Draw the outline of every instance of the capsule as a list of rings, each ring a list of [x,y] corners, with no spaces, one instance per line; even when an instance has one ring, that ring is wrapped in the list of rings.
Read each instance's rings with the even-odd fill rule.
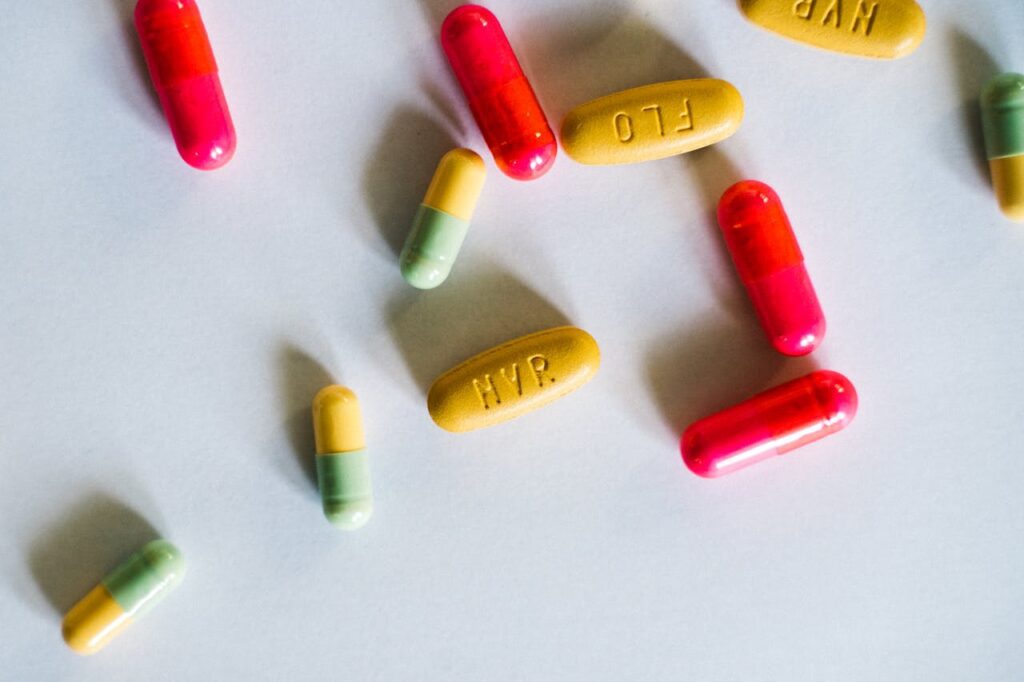
[[[452,432],[466,432],[495,425],[524,415],[569,394],[590,381],[600,367],[600,350],[594,338],[582,329],[566,326],[535,333],[508,342],[469,359],[439,377],[430,388],[428,395],[428,410],[435,423],[443,429]]]
[[[1024,221],[1024,74],[1007,73],[996,77],[985,87],[981,99],[984,135],[994,189],[1002,211],[1009,219],[1020,222]]]
[[[449,152],[441,159],[425,197],[417,212],[400,257],[401,272],[407,283],[419,289],[432,289],[443,283],[449,275],[465,238],[486,177],[486,170],[483,160],[474,151],[460,148]]]
[[[335,384],[321,390],[314,399],[312,408],[316,451],[316,467],[324,514],[333,525],[344,530],[355,530],[366,524],[373,512],[373,495],[360,406],[357,396],[349,389]]]
[[[150,74],[179,152],[187,164],[201,170],[212,170],[222,167],[233,157],[236,145],[235,131],[220,81],[217,67],[209,40],[195,0],[139,0],[135,10],[135,24]]]
[[[740,0],[741,9],[750,21],[768,30],[793,40],[827,50],[856,56],[880,59],[896,59],[912,54],[921,43],[926,31],[926,15],[915,0]]]
[[[444,21],[441,32],[442,45],[456,77],[461,85],[474,117],[500,169],[511,178],[524,181],[539,178],[551,168],[557,153],[557,142],[540,105],[499,22],[490,11],[480,6],[468,4],[454,9]]]
[[[154,607],[182,581],[185,573],[185,561],[179,550],[166,540],[156,540],[146,544],[141,550],[132,555],[109,574],[64,616],[62,628],[63,638],[69,647],[80,654],[91,655],[104,647],[126,627]]]
[[[719,203],[718,212],[719,224],[734,263],[768,339],[777,351],[788,356],[802,356],[811,352],[822,342],[826,329],[826,322],[816,294],[804,265],[804,258],[778,195],[767,184],[747,179],[726,190]]]
[[[608,95],[575,108],[564,119],[561,131],[562,145],[569,157],[580,163],[592,165],[628,164],[660,159],[696,150],[724,140],[737,131],[744,117],[744,102],[738,90],[726,81],[707,78],[656,83]]]
[[[746,401],[694,423],[687,428],[681,440],[682,457],[689,469],[699,476],[713,478],[730,474],[776,455],[781,455],[845,428],[855,416],[859,399],[851,382],[841,374],[831,371],[815,371],[810,374],[762,393]]]

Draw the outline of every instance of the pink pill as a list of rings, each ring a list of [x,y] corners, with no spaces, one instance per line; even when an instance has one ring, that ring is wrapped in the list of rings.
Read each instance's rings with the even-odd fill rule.
[[[845,428],[857,413],[858,397],[852,383],[844,376],[834,371],[815,371],[810,374],[757,395],[750,399],[694,423],[687,428],[681,440],[682,457],[690,470],[703,477],[713,478],[730,474],[759,462],[806,445]]]
[[[236,134],[221,85],[215,59],[195,0],[139,0],[135,10],[135,24],[152,80],[180,154],[189,165],[201,170],[214,170],[226,164],[233,156],[236,145]]]
[[[780,199],[771,187],[758,181],[748,180],[734,185],[725,192],[720,201],[718,211],[719,224],[737,270],[770,342],[781,354],[799,356],[809,354],[822,342],[826,329],[826,322],[816,294],[804,265],[804,258]]]

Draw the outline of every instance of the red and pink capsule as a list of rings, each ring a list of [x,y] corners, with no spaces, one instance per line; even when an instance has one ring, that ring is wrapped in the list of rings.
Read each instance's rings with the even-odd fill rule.
[[[212,170],[222,167],[232,158],[236,145],[236,134],[224,95],[211,46],[195,0],[139,0],[135,10],[135,24],[150,74],[179,152],[186,163],[200,170]]]
[[[540,105],[499,22],[491,12],[484,7],[469,4],[458,7],[448,15],[441,29],[442,46],[464,93],[477,124],[500,169],[511,178],[525,181],[539,178],[549,170],[557,156],[557,142]]]
[[[774,456],[781,455],[843,429],[851,422],[857,411],[858,397],[853,385],[845,376],[833,371],[815,371],[810,374],[762,393],[746,401],[695,422],[686,429],[680,442],[683,461],[694,474],[709,478],[724,476]]]
[[[810,353],[821,343],[826,331],[825,318],[804,264],[804,258],[780,199],[772,188],[758,181],[745,180],[726,190],[719,203],[718,220],[729,251],[762,326],[775,349],[786,356],[801,356]]]

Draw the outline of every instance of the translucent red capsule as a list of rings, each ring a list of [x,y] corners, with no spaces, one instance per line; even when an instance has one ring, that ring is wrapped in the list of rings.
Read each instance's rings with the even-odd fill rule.
[[[215,60],[199,10],[194,0],[139,0],[135,10],[135,24],[152,80],[180,154],[189,165],[202,170],[213,170],[226,164],[233,156],[236,145],[236,134],[221,85]]]
[[[746,401],[693,423],[686,429],[681,440],[682,457],[689,469],[700,476],[713,478],[729,474],[776,455],[781,455],[841,430],[851,422],[857,412],[858,398],[852,383],[841,374],[831,371],[816,371],[801,378],[766,391]]]
[[[518,180],[531,180],[541,177],[553,165],[557,152],[557,142],[540,105],[499,22],[489,10],[476,5],[463,5],[452,11],[444,21],[441,32],[442,46],[465,95],[477,124],[500,169],[507,175]]]
[[[826,331],[826,322],[817,296],[804,265],[804,258],[780,199],[773,189],[762,182],[747,179],[729,188],[721,198],[718,209],[718,221],[735,266],[751,300],[756,313],[771,343],[780,353],[791,356],[807,355],[820,344]]]

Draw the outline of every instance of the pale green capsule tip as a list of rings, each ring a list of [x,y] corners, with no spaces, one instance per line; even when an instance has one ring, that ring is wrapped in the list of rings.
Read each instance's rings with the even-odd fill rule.
[[[446,280],[450,273],[452,264],[438,261],[432,258],[419,256],[413,252],[404,256],[400,265],[401,273],[406,282],[417,289],[426,290],[436,288]]]
[[[182,553],[171,543],[161,539],[150,542],[120,565],[104,579],[103,583],[111,595],[126,612],[139,616],[153,606],[159,599],[178,585],[183,580],[186,570],[186,564]]]
[[[413,226],[400,256],[400,269],[405,280],[414,287],[420,289],[432,289],[443,283],[449,275],[466,236],[469,226],[468,222],[426,205],[421,205],[415,217]]]
[[[336,527],[343,530],[357,530],[366,524],[372,515],[373,511],[373,503],[371,499],[365,499],[340,502],[324,502],[324,513],[327,519]]]

